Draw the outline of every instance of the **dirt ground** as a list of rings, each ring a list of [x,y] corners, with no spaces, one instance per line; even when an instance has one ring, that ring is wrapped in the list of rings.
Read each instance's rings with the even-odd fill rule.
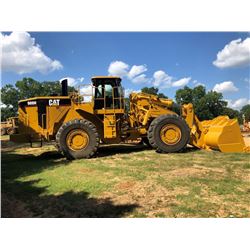
[[[197,150],[193,148],[189,148],[184,152],[172,154],[160,154],[144,145],[136,144],[106,145],[99,148],[95,158],[69,161],[59,154],[51,144],[46,144],[41,148],[30,148],[28,144],[17,145],[9,141],[9,136],[3,136],[1,141],[2,145],[1,151],[2,159],[2,217],[118,217],[186,217],[250,217],[250,154],[242,153],[224,153],[213,151]],[[250,136],[245,134],[244,139],[250,147]]]

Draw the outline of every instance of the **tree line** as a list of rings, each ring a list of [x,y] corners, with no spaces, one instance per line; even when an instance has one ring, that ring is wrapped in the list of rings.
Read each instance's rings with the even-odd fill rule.
[[[207,93],[205,86],[198,86],[192,89],[186,86],[185,87],[176,91],[175,98],[176,102],[173,107],[175,112],[179,113],[181,104],[193,103],[196,114],[200,120],[212,119],[220,115],[227,115],[231,118],[237,118],[241,124],[242,122],[242,116],[244,113],[246,120],[250,121],[250,105],[246,105],[239,111],[228,107],[228,103],[223,99],[223,95],[214,91],[208,91]],[[3,121],[10,117],[17,115],[18,107],[18,101],[20,100],[38,96],[42,96],[61,95],[61,85],[59,81],[48,81],[40,82],[30,78],[24,78],[16,82],[15,86],[8,84],[1,88],[1,120]],[[142,92],[157,95],[161,98],[169,98],[163,93],[159,92],[159,89],[154,87],[145,87],[141,89]],[[69,91],[71,92],[75,91],[74,87],[69,87]]]

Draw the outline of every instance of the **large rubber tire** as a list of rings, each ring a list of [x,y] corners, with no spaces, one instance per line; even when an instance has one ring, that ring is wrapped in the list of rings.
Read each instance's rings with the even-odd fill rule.
[[[148,137],[150,145],[157,150],[157,152],[171,153],[178,152],[185,148],[189,141],[190,135],[190,130],[188,126],[185,121],[180,116],[170,114],[172,115],[162,115],[158,117],[153,120],[149,127],[148,133]],[[181,132],[181,136],[179,140],[179,141],[174,144],[170,145],[165,143],[164,142],[161,138],[161,134],[160,136],[161,130],[167,125],[172,125],[176,127],[178,127]]]
[[[93,156],[97,150],[98,148],[100,139],[96,128],[94,124],[91,122],[87,120],[82,120],[76,119],[68,122],[62,125],[58,131],[56,135],[56,147],[60,153],[62,153],[67,159],[71,160],[85,158],[89,158]],[[86,147],[82,149],[78,150],[72,150],[67,144],[67,138],[68,134],[73,132],[75,131],[82,131],[88,135],[88,143]]]

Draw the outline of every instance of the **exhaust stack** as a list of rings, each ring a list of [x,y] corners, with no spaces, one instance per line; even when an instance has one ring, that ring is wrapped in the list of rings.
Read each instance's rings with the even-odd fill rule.
[[[61,81],[62,89],[62,96],[68,96],[68,81],[69,80],[65,79]]]

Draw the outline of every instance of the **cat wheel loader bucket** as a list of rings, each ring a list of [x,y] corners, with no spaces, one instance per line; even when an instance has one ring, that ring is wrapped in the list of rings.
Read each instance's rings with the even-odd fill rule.
[[[186,104],[188,105],[183,105],[182,114],[184,118],[188,124],[191,130],[190,142],[193,146],[209,150],[218,150],[222,152],[250,152],[250,147],[247,147],[244,142],[237,119],[231,119],[227,116],[221,116],[217,117],[212,120],[207,120],[200,122],[194,113],[193,106],[192,104]]]
[[[225,116],[221,116],[209,121],[204,121],[202,122],[202,126],[204,129],[204,141],[206,145],[213,149],[220,150],[218,151],[225,152],[242,152],[247,151],[247,147],[245,145],[243,138],[241,134],[239,125],[237,119],[229,119],[229,117]]]

